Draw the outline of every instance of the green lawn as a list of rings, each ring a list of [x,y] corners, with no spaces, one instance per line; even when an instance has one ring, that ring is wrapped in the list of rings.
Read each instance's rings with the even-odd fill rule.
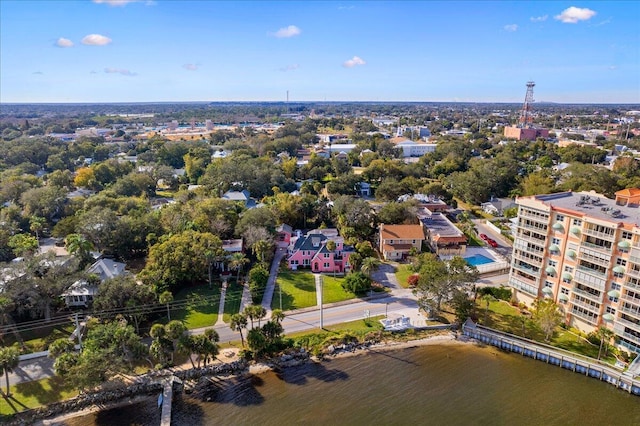
[[[240,285],[235,282],[229,282],[226,292],[225,301],[223,320],[227,323],[229,323],[231,315],[235,314],[239,312],[243,290],[243,286]]]
[[[350,299],[357,297],[355,295],[343,289],[341,285],[344,279],[343,277],[335,277],[335,278],[331,275],[323,275],[323,303],[332,303]]]
[[[543,332],[531,317],[531,315],[521,315],[519,309],[504,301],[491,301],[489,307],[486,324],[487,326],[501,331],[520,336],[585,356],[593,358],[597,358],[599,349],[599,345],[594,345],[582,337],[558,326],[550,342],[545,342],[545,337]],[[481,324],[485,324],[485,301],[478,300],[478,316]],[[611,355],[600,359],[611,364],[615,363],[615,358]]]
[[[0,423],[2,423],[2,415],[8,415],[66,399],[76,396],[78,392],[70,386],[64,384],[64,380],[59,377],[53,377],[36,381],[17,384],[10,387],[12,395],[11,399],[0,398]],[[3,391],[7,390],[3,385]],[[4,386],[4,379],[2,383]]]
[[[315,281],[313,274],[309,272],[305,272],[285,270],[280,270],[276,281],[276,285],[271,306],[274,309],[280,309],[280,300],[282,300],[282,310],[286,311],[289,310],[313,306],[317,305]]]
[[[383,319],[384,315],[370,317],[368,321],[362,319],[338,324],[327,326],[325,326],[323,330],[316,329],[287,334],[287,337],[294,338],[298,338],[302,336],[319,334],[328,336],[331,334],[349,332],[356,334],[360,334],[372,331],[382,331],[384,328],[379,320]]]
[[[50,343],[60,338],[68,338],[74,331],[75,327],[70,321],[68,325],[51,327],[44,327],[33,330],[20,333],[20,337],[22,338],[27,349],[22,352],[27,353],[43,351],[47,349]],[[15,335],[12,333],[8,333],[5,337],[4,346],[12,346],[16,341]]]
[[[412,275],[413,273],[410,269],[411,264],[400,264],[397,268],[395,273],[397,281],[398,281],[399,285],[403,287],[404,288],[409,288],[409,286],[407,282],[408,277]]]
[[[187,301],[186,308],[176,310],[171,312],[171,320],[180,320],[184,322],[188,329],[212,326],[216,323],[218,315],[220,295],[220,285],[215,282],[211,290],[207,284],[194,287],[190,287],[183,289],[174,297],[174,301]]]

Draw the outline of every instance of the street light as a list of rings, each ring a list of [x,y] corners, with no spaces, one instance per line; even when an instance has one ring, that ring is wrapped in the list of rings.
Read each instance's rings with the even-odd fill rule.
[[[389,303],[387,302],[385,305],[385,318],[388,318],[388,307]]]
[[[320,328],[323,329],[323,277],[321,274],[319,278],[320,280]]]

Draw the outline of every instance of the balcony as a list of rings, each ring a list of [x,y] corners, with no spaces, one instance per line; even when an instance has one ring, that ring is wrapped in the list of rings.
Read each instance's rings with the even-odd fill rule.
[[[602,299],[603,299],[602,293],[598,294],[600,295],[593,294],[587,291],[573,287],[572,292],[583,297],[585,297],[589,299],[598,303],[603,303]]]
[[[543,215],[535,214],[524,211],[520,211],[518,215],[518,217],[522,217],[535,220],[536,221],[547,224],[549,221],[549,216],[547,215]]]
[[[536,268],[529,266],[518,264],[514,262],[514,264],[512,264],[512,268],[523,272],[530,275],[538,277],[540,276],[540,268]]]
[[[633,283],[628,281],[624,283],[624,287],[628,289],[632,289],[640,291],[640,283],[636,284]]]
[[[640,323],[636,323],[622,318],[618,318],[617,320],[616,318],[616,324],[624,325],[626,327],[630,328],[635,331],[639,333],[640,333]]]
[[[537,232],[541,234],[546,234],[547,232],[547,227],[537,227],[523,223],[518,222],[517,227],[520,228],[525,229]]]
[[[585,272],[594,276],[601,279],[606,279],[607,274],[582,265],[577,265],[576,268],[577,270]]]
[[[640,298],[638,298],[632,297],[626,294],[623,294],[620,299],[625,302],[631,303],[631,304],[635,305],[640,306]]]
[[[509,280],[509,286],[525,292],[535,296],[537,296],[538,291],[538,285],[535,280],[531,280],[525,277],[519,276],[514,276],[512,275]]]
[[[614,241],[615,239],[615,232],[612,234],[605,233],[600,231],[596,231],[586,227],[583,228],[583,233],[586,235],[592,236],[598,238],[610,241]]]
[[[628,332],[624,331],[625,330],[624,326],[620,325],[616,325],[615,327],[614,325],[614,333],[619,336],[627,339],[638,345],[640,345],[640,336],[635,335]]]
[[[539,246],[544,247],[546,239],[544,238],[540,239],[529,235],[525,235],[521,232],[517,232],[516,235],[516,241],[518,240],[522,240]]]
[[[598,245],[584,241],[583,242],[582,240],[581,245],[585,247],[603,252],[608,254],[609,256],[611,253],[612,249],[613,248],[604,246]]]
[[[578,258],[587,261],[604,267],[608,267],[610,262],[610,258],[603,258],[591,255],[581,250],[578,255]]]
[[[631,268],[630,267],[627,271],[627,274],[630,276],[637,277],[635,278],[640,278],[640,270],[635,269]]]
[[[590,324],[597,325],[597,316],[593,317],[587,314],[582,312],[576,311],[573,309],[571,309],[570,314],[580,318],[590,323]]]
[[[640,317],[640,308],[633,309],[628,307],[622,306],[623,307],[619,308],[619,311],[627,314],[636,316]]]
[[[542,258],[537,259],[530,257],[528,257],[524,255],[519,253],[515,250],[512,253],[512,257],[516,259],[522,260],[522,261],[534,264],[539,268],[542,266]]]
[[[595,313],[597,315],[600,311],[600,305],[596,306],[580,301],[574,300],[576,299],[571,299],[570,301],[574,306],[578,306],[588,310],[591,312]]]

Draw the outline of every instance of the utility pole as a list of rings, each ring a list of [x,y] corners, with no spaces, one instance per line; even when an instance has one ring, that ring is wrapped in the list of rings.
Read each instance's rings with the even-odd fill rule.
[[[78,317],[78,313],[76,312],[74,316],[75,326],[76,324],[76,330],[78,339],[79,347],[80,345],[80,350],[82,350],[82,337],[81,335],[82,331],[81,331]]]
[[[323,277],[321,274],[319,278],[320,280],[320,328],[323,329]]]

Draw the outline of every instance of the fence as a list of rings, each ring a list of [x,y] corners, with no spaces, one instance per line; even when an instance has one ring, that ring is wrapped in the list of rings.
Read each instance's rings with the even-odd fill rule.
[[[475,339],[487,344],[560,367],[606,382],[635,395],[640,395],[640,380],[636,380],[630,375],[601,364],[596,360],[567,352],[512,335],[496,331],[476,324],[468,320],[462,327],[464,335]]]

